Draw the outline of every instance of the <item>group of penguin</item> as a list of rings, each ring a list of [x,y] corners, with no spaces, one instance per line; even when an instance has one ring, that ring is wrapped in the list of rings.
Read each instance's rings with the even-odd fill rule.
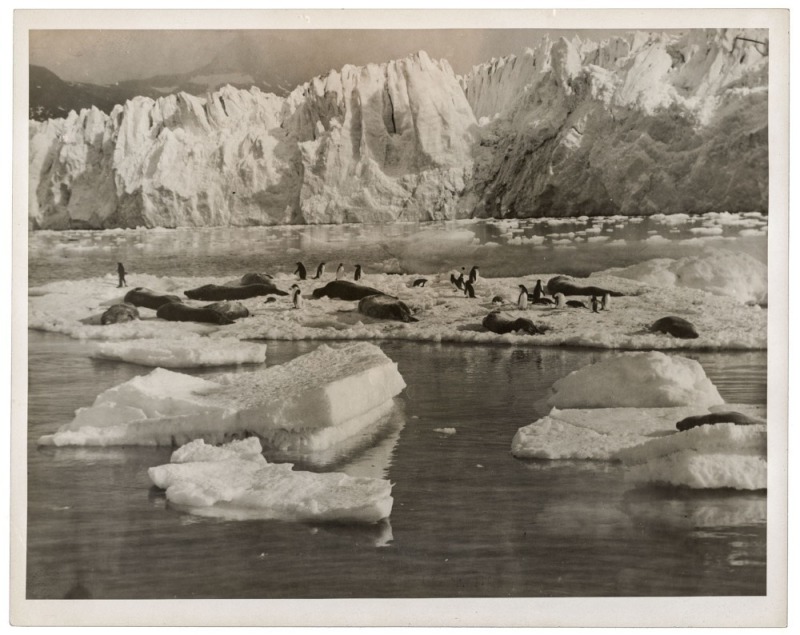
[[[519,285],[520,292],[517,303],[519,309],[527,309],[528,303],[544,305],[555,305],[556,308],[562,308],[566,307],[575,308],[588,308],[584,302],[577,300],[567,300],[564,294],[559,292],[555,293],[552,300],[546,297],[541,280],[537,280],[536,284],[532,293],[529,293],[526,287],[521,284]],[[596,295],[592,296],[591,303],[592,311],[596,313],[600,310],[610,310],[610,293],[605,293],[600,300]]]
[[[302,301],[301,290],[297,284],[293,284],[290,288],[292,296],[292,301],[295,308],[300,308]],[[307,280],[307,270],[301,261],[296,263],[297,268],[293,273],[298,276],[300,280]],[[322,262],[318,265],[315,275],[310,279],[321,279],[325,272],[326,262]],[[335,276],[336,281],[344,279],[344,267],[343,263],[339,263]],[[360,264],[356,264],[354,272],[354,280],[359,281],[362,276],[362,268]]]
[[[473,266],[469,273],[468,277],[465,281],[463,268],[458,278],[456,278],[454,274],[451,274],[451,282],[455,285],[457,289],[464,291],[465,295],[471,298],[475,298],[474,284],[477,282],[479,275],[479,266]]]

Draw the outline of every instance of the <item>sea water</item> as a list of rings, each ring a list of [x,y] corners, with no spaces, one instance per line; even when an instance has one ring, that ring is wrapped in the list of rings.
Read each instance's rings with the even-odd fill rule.
[[[376,342],[397,364],[408,386],[401,396],[401,413],[363,448],[320,465],[298,463],[298,469],[330,470],[391,479],[395,503],[390,519],[375,525],[285,523],[274,521],[228,521],[198,518],[172,508],[147,477],[147,467],[168,462],[170,448],[39,448],[35,440],[71,419],[75,409],[90,404],[99,392],[151,369],[132,364],[88,358],[86,344],[56,334],[29,332],[27,592],[28,598],[248,598],[765,595],[766,591],[766,492],[692,492],[669,488],[635,487],[625,481],[621,465],[600,462],[526,461],[512,458],[509,445],[516,430],[543,415],[538,403],[557,378],[614,352],[593,349],[525,348],[404,342]],[[239,275],[247,271],[287,270],[297,260],[357,258],[363,266],[423,273],[447,267],[480,264],[483,275],[513,275],[541,271],[531,259],[548,262],[547,270],[578,274],[636,262],[657,255],[681,256],[698,247],[688,227],[665,232],[668,242],[651,241],[647,220],[614,230],[627,247],[618,251],[579,241],[574,247],[501,245],[508,232],[500,223],[439,224],[432,226],[351,227],[38,233],[30,235],[30,286],[51,280],[94,276],[124,260],[133,280],[136,271],[165,275]],[[765,403],[767,352],[682,352],[700,362],[727,402]],[[315,349],[319,342],[267,342],[267,365],[278,364]],[[739,236],[734,232],[713,245],[740,248],[765,260],[765,237]],[[556,232],[583,231],[579,223]]]

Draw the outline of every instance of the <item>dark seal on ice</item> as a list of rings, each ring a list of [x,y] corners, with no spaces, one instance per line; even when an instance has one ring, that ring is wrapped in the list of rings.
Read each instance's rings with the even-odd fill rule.
[[[138,307],[142,307],[156,310],[164,304],[171,302],[183,302],[180,297],[173,295],[160,294],[146,288],[141,287],[137,287],[127,292],[124,298],[124,302]]]
[[[404,322],[418,322],[417,318],[413,317],[412,312],[405,303],[393,297],[382,294],[368,296],[360,300],[358,306],[358,311],[364,315],[375,318],[384,319],[396,320]]]
[[[259,296],[274,295],[286,296],[288,293],[279,289],[272,283],[266,284],[261,283],[257,284],[237,285],[219,285],[209,284],[193,289],[184,292],[187,297],[194,300],[207,301],[213,301],[240,300]]]
[[[505,334],[520,331],[533,335],[540,334],[543,332],[529,319],[523,318],[512,319],[502,314],[500,310],[491,311],[483,320],[482,325],[489,331],[499,334]]]
[[[241,277],[240,282],[241,285],[261,284],[272,285],[272,278],[269,274],[259,273],[246,273]]]
[[[694,325],[687,320],[676,316],[668,316],[658,320],[650,327],[650,331],[663,333],[671,335],[676,338],[689,339],[697,339],[699,335]]]
[[[375,295],[387,295],[382,292],[373,288],[357,284],[353,282],[342,280],[338,280],[327,283],[324,287],[312,290],[312,294],[313,298],[318,299],[324,297],[328,297],[334,299],[348,300],[353,301],[360,300],[368,296]]]
[[[220,312],[213,309],[205,308],[195,308],[179,302],[173,302],[162,305],[157,312],[157,317],[168,321],[197,322],[225,325],[233,324],[235,322]]]
[[[415,280],[414,281],[412,286],[415,287],[425,287],[425,286],[428,281],[427,279],[423,278],[419,278]]]
[[[139,320],[140,318],[137,308],[132,304],[128,303],[114,304],[101,315],[101,324],[106,325],[110,324],[123,323],[135,320]]]
[[[676,423],[677,430],[684,431],[697,427],[705,425],[710,425],[722,423],[732,423],[736,425],[754,425],[763,424],[764,422],[735,411],[728,411],[724,412],[716,412],[705,415],[689,416]]]
[[[205,305],[202,309],[210,309],[220,313],[232,320],[247,317],[250,315],[249,311],[241,302],[235,301],[223,301]]]
[[[556,276],[548,281],[547,286],[547,291],[549,295],[554,295],[557,293],[562,293],[566,296],[578,295],[593,296],[602,296],[607,293],[611,296],[623,296],[623,293],[595,286],[585,286],[580,284],[574,279],[568,276]]]

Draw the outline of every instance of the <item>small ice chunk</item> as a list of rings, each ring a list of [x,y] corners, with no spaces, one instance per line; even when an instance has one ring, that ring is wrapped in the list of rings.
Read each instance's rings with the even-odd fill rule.
[[[377,522],[389,516],[392,508],[391,483],[383,479],[352,477],[342,473],[317,473],[294,471],[291,464],[269,464],[260,452],[258,439],[249,439],[217,448],[208,446],[201,440],[196,440],[173,453],[171,463],[149,468],[148,475],[156,486],[165,490],[169,501],[191,513],[233,519],[275,519],[297,521],[318,521]]]
[[[707,377],[701,365],[696,361],[683,357],[654,351],[641,353],[626,353],[580,368],[554,383],[551,389],[553,393],[546,402],[550,405],[559,408],[659,407],[674,407],[688,405],[706,407],[724,403],[718,391]]]
[[[435,432],[446,435],[452,435],[456,434],[456,429],[452,427],[448,427],[446,428],[437,428],[433,430]]]
[[[182,368],[255,363],[264,363],[266,354],[266,344],[239,341],[235,338],[225,338],[213,339],[202,337],[182,340],[150,339],[98,343],[91,355],[96,358],[118,360],[142,365],[166,368]]]

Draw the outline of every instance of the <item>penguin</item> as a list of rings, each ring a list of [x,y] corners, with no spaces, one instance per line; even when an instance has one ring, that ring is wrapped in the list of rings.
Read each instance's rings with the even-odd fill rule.
[[[275,297],[273,296],[268,296],[265,300],[264,304],[269,303],[273,303],[277,301]]]
[[[479,274],[479,267],[477,266],[473,266],[469,273],[469,281],[472,285],[473,284],[478,280]]]
[[[527,288],[523,285],[518,285],[521,291],[519,295],[517,304],[519,309],[527,309],[528,303],[528,293]]]
[[[471,281],[467,280],[464,284],[464,294],[470,298],[475,298],[475,292]]]
[[[598,310],[598,306],[599,302],[598,301],[597,296],[593,295],[591,300],[592,312],[596,313],[600,312]]]
[[[355,281],[359,281],[361,279],[362,273],[362,268],[360,264],[356,264],[355,266],[354,279]]]
[[[610,310],[610,294],[608,293],[604,293],[601,304],[601,310]]]
[[[299,275],[299,279],[302,280],[306,280],[307,274],[306,268],[304,266],[302,262],[297,262],[297,268],[294,273],[295,274]]]
[[[587,307],[584,303],[578,300],[569,300],[565,303],[567,307],[578,308],[582,308],[586,309]]]
[[[554,296],[555,303],[557,308],[564,308],[565,306],[566,298],[563,293],[556,293]]]
[[[460,290],[464,290],[464,276],[463,271],[457,279],[454,275],[455,274],[451,274],[451,282]]]
[[[321,262],[318,267],[316,273],[313,279],[317,279],[321,278],[324,273],[325,269],[325,262]]]
[[[423,287],[427,284],[427,279],[421,278],[414,280],[412,287]],[[453,280],[453,276],[451,274],[451,281]]]
[[[492,304],[503,304],[505,299],[501,296],[497,295],[492,298]]]
[[[335,279],[338,280],[342,279],[344,276],[344,268],[343,263],[339,263],[337,270],[336,269]]]
[[[299,309],[302,304],[302,300],[301,291],[298,285],[293,285],[289,288],[292,292],[292,299],[293,305],[295,309]]]
[[[536,284],[533,291],[533,300],[534,302],[540,299],[544,294],[543,288],[541,280],[537,280]]]

